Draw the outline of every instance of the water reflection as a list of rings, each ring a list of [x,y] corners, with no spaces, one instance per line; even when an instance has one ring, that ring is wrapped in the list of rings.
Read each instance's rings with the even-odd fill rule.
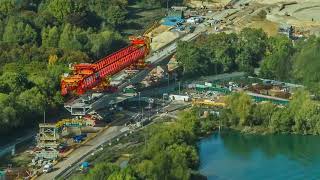
[[[262,136],[258,135],[245,135],[235,132],[228,131],[230,132],[223,132],[220,134],[214,134],[210,137],[201,141],[199,145],[201,164],[200,171],[204,174],[209,176],[209,179],[293,179],[320,179],[320,136],[282,135],[266,135]]]

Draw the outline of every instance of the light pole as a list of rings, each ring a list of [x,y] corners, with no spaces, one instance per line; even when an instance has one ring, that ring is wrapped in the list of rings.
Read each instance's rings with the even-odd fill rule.
[[[141,113],[141,94],[140,96],[141,92],[138,92],[139,98],[139,110]]]
[[[168,72],[168,88],[170,84],[170,74]]]

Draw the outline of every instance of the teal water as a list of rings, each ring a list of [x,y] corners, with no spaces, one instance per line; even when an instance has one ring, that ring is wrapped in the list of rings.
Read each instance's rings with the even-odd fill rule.
[[[201,160],[200,171],[202,174],[207,176],[209,180],[316,180],[320,179],[320,136],[281,135],[246,135],[235,132],[226,132],[216,133],[200,142],[199,144],[200,162]]]

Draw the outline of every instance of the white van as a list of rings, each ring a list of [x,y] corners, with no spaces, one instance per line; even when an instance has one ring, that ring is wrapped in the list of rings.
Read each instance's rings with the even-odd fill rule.
[[[52,164],[46,164],[43,168],[43,173],[47,173],[51,172],[53,167]]]

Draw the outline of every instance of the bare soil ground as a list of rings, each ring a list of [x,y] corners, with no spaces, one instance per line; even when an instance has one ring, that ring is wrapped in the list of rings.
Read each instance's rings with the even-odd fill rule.
[[[225,6],[226,4],[230,2],[230,0],[207,0],[209,1],[203,0],[204,1],[198,0],[191,0],[187,3],[188,5],[189,6],[195,8],[200,8],[204,6],[205,6],[209,8],[221,8]]]
[[[298,31],[303,33],[306,36],[313,34],[320,35],[320,0],[250,0],[250,7],[242,9],[238,14],[248,14],[239,18],[234,18],[234,28],[238,31],[245,27],[261,28],[266,31],[270,35],[276,35],[278,27],[282,25],[291,25],[295,27]],[[267,14],[263,18],[259,17],[259,13],[263,11]]]
[[[167,31],[163,32],[159,34],[153,38],[152,37],[151,49],[156,51],[157,50],[162,47],[169,43],[170,42],[178,38],[181,35],[177,32],[176,32]]]

